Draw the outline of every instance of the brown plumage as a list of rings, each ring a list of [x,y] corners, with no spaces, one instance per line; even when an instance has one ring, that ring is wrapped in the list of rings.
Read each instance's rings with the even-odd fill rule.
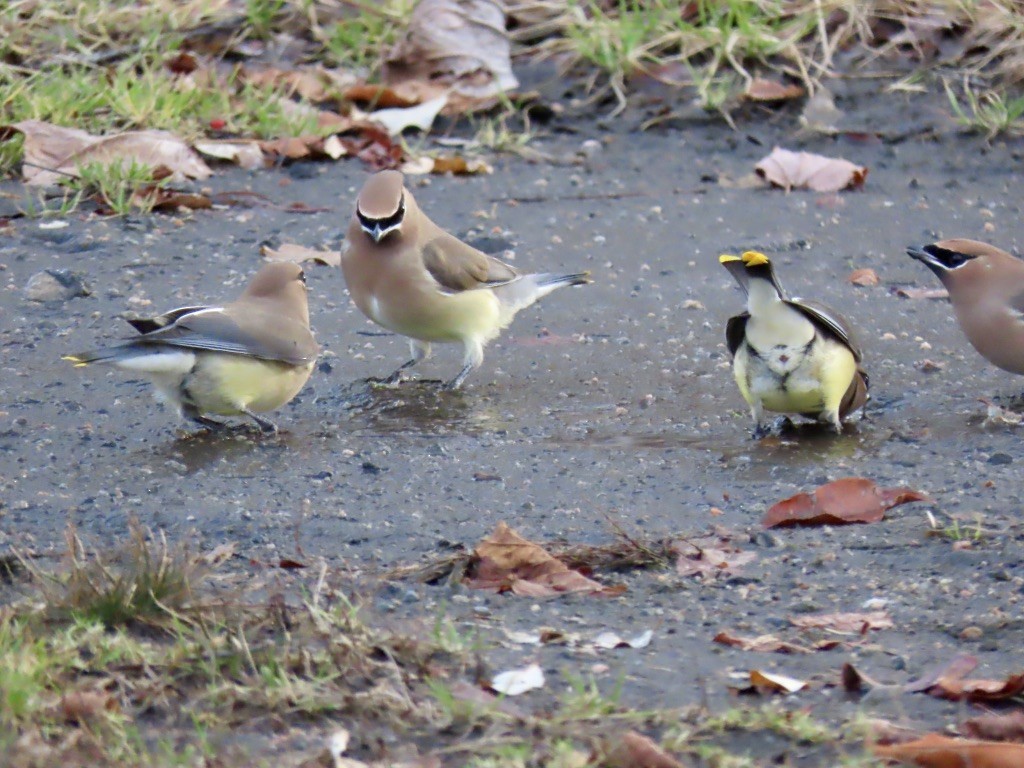
[[[118,346],[65,356],[78,366],[107,363],[142,374],[153,381],[159,397],[179,410],[187,418],[208,427],[224,426],[203,414],[248,415],[265,431],[275,431],[276,425],[256,413],[273,410],[290,401],[306,383],[320,350],[311,333],[304,275],[299,266],[284,262],[264,265],[237,300],[222,307],[197,305],[179,308],[158,316],[128,321],[141,335]]]
[[[368,178],[358,196],[341,265],[350,294],[357,307],[371,320],[410,339],[412,358],[387,378],[391,383],[399,380],[401,372],[428,356],[433,342],[461,343],[464,350],[463,369],[445,387],[458,388],[470,372],[482,363],[484,346],[510,324],[517,312],[559,287],[590,282],[587,274],[525,274],[461,241],[440,228],[421,211],[398,171],[383,171]]]
[[[1002,369],[1017,374],[1024,374],[1024,261],[992,245],[968,239],[948,239],[928,245],[907,248],[908,255],[923,263],[937,275],[947,289],[959,324],[972,346],[987,360]]]

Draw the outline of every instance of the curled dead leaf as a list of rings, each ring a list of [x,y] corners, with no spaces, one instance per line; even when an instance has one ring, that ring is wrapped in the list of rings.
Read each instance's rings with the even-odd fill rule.
[[[906,287],[900,287],[895,290],[896,295],[904,298],[917,299],[947,299],[949,295],[945,288],[928,288]]]
[[[778,81],[759,77],[755,77],[748,84],[744,94],[745,99],[758,102],[780,102],[795,99],[804,95],[804,88],[795,84],[785,84]]]
[[[609,595],[622,593],[620,588],[605,586],[568,567],[537,544],[523,538],[502,521],[492,534],[477,546],[467,569],[469,587],[503,592],[510,591],[514,594],[526,596],[546,596],[567,592],[578,592]]]
[[[265,166],[264,154],[258,141],[252,140],[210,140],[204,139],[194,142],[193,147],[200,153],[208,157],[235,163],[247,170],[252,170]]]
[[[592,756],[592,763],[607,768],[683,768],[683,764],[648,737],[635,731],[628,731],[617,736],[606,739],[598,753]]]
[[[760,693],[781,693],[787,695],[800,691],[807,686],[806,681],[775,673],[771,673],[758,670],[750,670],[750,684]]]
[[[531,664],[524,668],[511,670],[497,674],[493,677],[490,686],[495,692],[509,696],[517,696],[532,690],[542,688],[545,683],[545,677],[540,666],[536,664]]]
[[[932,502],[926,494],[907,488],[881,489],[870,479],[850,477],[836,480],[819,487],[812,494],[800,493],[774,504],[765,514],[762,523],[766,528],[802,525],[837,525],[878,522],[883,519],[885,511],[900,504],[918,501]]]
[[[878,285],[879,281],[879,277],[873,268],[863,268],[852,271],[847,279],[852,284],[866,287]]]
[[[865,613],[835,613],[807,615],[796,617],[790,619],[791,624],[802,629],[820,629],[843,634],[863,634],[870,630],[887,629],[894,627],[891,617],[883,611],[874,611]]]
[[[60,712],[65,721],[70,722],[84,724],[92,722],[106,713],[119,712],[120,706],[117,700],[111,693],[101,690],[80,690],[66,692],[60,699]]]
[[[819,192],[832,192],[848,189],[856,189],[863,186],[869,170],[843,159],[831,158],[807,152],[795,152],[777,147],[771,153],[755,165],[755,172],[771,184],[786,190],[804,188]]]
[[[1018,768],[1024,764],[1024,745],[1011,743],[948,738],[938,734],[929,734],[914,741],[890,745],[873,745],[870,750],[876,757],[895,760],[925,768]]]
[[[752,638],[746,638],[732,635],[725,631],[721,631],[713,637],[713,642],[755,652],[773,652],[789,654],[796,653],[811,653],[817,651],[831,650],[841,643],[836,640],[826,640],[817,642],[812,646],[805,646],[783,640],[773,635],[763,635]]]
[[[743,566],[753,562],[757,557],[756,553],[741,550],[732,543],[727,535],[718,536],[714,535],[697,539],[681,540],[673,544],[673,549],[677,555],[676,572],[683,576],[699,575],[706,578],[720,574],[733,574],[739,572]]]
[[[212,175],[212,171],[194,151],[180,139],[167,131],[157,130],[132,131],[106,136],[95,136],[77,129],[67,128],[36,120],[29,120],[0,127],[0,141],[7,140],[17,131],[24,136],[23,180],[28,184],[36,186],[48,186],[78,175],[82,166],[93,164],[133,163],[153,169],[164,168],[172,182],[182,182],[188,179],[202,180]]]
[[[412,10],[406,32],[389,54],[383,72],[384,82],[394,88],[406,83],[444,84],[464,98],[461,102],[454,100],[448,106],[448,114],[456,114],[471,107],[465,99],[479,107],[489,107],[498,95],[516,88],[519,84],[511,69],[511,44],[505,28],[505,12],[503,6],[494,0],[420,0]]]

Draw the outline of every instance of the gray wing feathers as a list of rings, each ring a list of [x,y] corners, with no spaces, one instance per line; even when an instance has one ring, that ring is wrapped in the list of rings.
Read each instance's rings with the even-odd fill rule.
[[[442,233],[425,244],[422,250],[423,265],[443,289],[453,292],[493,287],[511,282],[520,276],[514,269],[500,261],[464,243],[448,233]]]
[[[235,316],[229,310],[199,312],[184,316],[171,326],[152,332],[133,342],[134,345],[163,345],[244,355],[298,365],[311,362],[316,356],[317,348],[310,332],[299,323],[289,318],[251,311]]]
[[[828,306],[817,301],[794,298],[786,300],[787,304],[797,309],[814,322],[825,329],[851,349],[857,362],[862,361],[862,353],[849,323],[844,317]]]

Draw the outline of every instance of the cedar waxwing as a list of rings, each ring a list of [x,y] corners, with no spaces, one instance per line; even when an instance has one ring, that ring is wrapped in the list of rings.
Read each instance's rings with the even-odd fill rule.
[[[925,246],[907,248],[908,254],[926,265],[938,276],[948,291],[958,322],[973,347],[991,363],[1011,373],[1024,374],[1024,261],[992,245],[967,239],[949,239]]]
[[[185,417],[211,429],[225,426],[222,422],[206,417],[204,413],[250,416],[265,433],[277,431],[274,423],[256,414],[273,410],[290,401],[308,380],[319,351],[310,329],[304,272],[296,263],[276,262],[264,266],[254,277],[238,300],[223,307],[191,306],[175,309],[158,317],[128,321],[142,336],[113,347],[67,356],[77,367],[104,362],[148,377],[155,386],[158,399],[174,406]]]
[[[399,381],[402,371],[429,357],[433,342],[456,342],[464,345],[464,368],[444,387],[457,390],[471,371],[482,363],[484,346],[511,323],[516,313],[559,287],[589,283],[588,274],[524,274],[462,242],[440,228],[419,209],[400,172],[388,170],[372,175],[365,183],[358,196],[341,265],[350,294],[358,308],[375,323],[409,338],[412,357],[387,378],[388,383]]]
[[[729,319],[726,331],[728,349],[733,356],[734,376],[742,395],[749,405],[756,425],[755,436],[768,432],[762,422],[764,410],[797,414],[831,423],[839,434],[842,430],[841,421],[849,414],[863,407],[868,398],[868,375],[859,367],[862,357],[846,321],[834,311],[821,303],[786,297],[775,275],[771,261],[762,253],[747,251],[742,256],[722,255],[720,261],[741,286],[747,296],[747,312]]]

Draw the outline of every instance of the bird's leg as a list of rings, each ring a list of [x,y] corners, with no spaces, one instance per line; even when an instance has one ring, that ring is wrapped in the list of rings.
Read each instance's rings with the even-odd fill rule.
[[[401,379],[404,371],[414,366],[430,356],[431,347],[429,343],[419,341],[414,339],[410,339],[411,359],[404,363],[390,375],[385,379],[383,383],[390,385],[398,383]]]
[[[443,385],[443,390],[452,391],[459,389],[469,374],[476,368],[480,366],[483,360],[483,343],[476,339],[466,339],[464,342],[465,348],[464,365],[456,377]]]
[[[476,367],[471,363],[467,363],[453,379],[445,383],[442,388],[448,391],[454,391],[460,388],[467,377],[473,370]]]
[[[843,431],[842,422],[837,410],[827,415],[829,420],[833,426],[837,434],[841,435]]]
[[[766,426],[764,422],[764,412],[760,400],[756,400],[750,405],[751,416],[755,425],[753,432],[754,439],[759,439],[767,436],[771,434],[772,428],[770,425]]]
[[[278,428],[275,423],[266,418],[262,417],[248,409],[242,409],[242,413],[251,418],[258,426],[263,434],[275,434],[278,432]]]
[[[182,405],[182,414],[185,418],[206,428],[212,431],[219,431],[227,428],[227,424],[218,420],[204,416],[194,405],[188,404]]]

